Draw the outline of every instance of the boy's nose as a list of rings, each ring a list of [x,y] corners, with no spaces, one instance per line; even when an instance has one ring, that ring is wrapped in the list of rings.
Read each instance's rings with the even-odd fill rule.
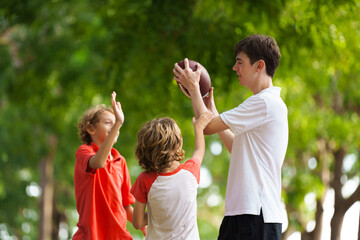
[[[236,66],[236,65],[235,63],[232,69],[235,71],[237,71]]]

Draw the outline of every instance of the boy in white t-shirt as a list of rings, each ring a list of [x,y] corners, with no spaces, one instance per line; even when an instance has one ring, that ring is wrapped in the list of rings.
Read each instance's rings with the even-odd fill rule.
[[[174,70],[175,80],[181,83],[190,93],[192,101],[195,117],[206,112],[211,112],[214,116],[204,131],[207,135],[217,133],[224,144],[231,154],[225,202],[225,216],[221,225],[218,239],[223,240],[239,239],[266,240],[281,240],[282,211],[281,204],[281,167],[284,160],[288,142],[287,108],[280,96],[281,88],[273,86],[272,79],[280,60],[280,51],[274,39],[264,35],[251,35],[237,43],[235,50],[236,60],[233,70],[238,74],[239,84],[249,88],[254,94],[237,107],[219,115],[213,100],[213,89],[211,89],[208,99],[202,100],[199,88],[199,82],[201,71],[200,64],[195,72],[189,68],[188,60],[186,58],[184,70],[176,64]]]
[[[135,198],[134,212],[132,221],[134,228],[139,229],[147,225],[146,239],[168,240],[175,239],[185,239],[194,240],[199,239],[199,234],[197,224],[197,189],[200,179],[200,167],[205,151],[205,144],[203,132],[204,129],[211,119],[211,113],[204,113],[196,121],[193,117],[193,122],[195,134],[195,148],[191,159],[182,164],[180,162],[184,157],[184,152],[182,148],[183,139],[179,128],[174,120],[170,118],[162,118],[153,120],[145,124],[138,133],[138,142],[135,154],[141,167],[145,169],[138,177],[133,186],[131,192]],[[145,210],[147,206],[147,213]]]

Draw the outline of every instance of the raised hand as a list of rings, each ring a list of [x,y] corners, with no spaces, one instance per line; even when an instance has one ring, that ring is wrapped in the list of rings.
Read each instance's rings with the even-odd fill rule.
[[[116,102],[116,93],[114,90],[111,95],[111,100],[112,106],[114,113],[116,122],[118,122],[122,125],[124,121],[124,114],[122,110],[120,102]]]
[[[198,70],[194,71],[189,67],[189,61],[186,57],[184,60],[184,69],[180,67],[176,62],[175,67],[173,70],[174,75],[174,79],[182,84],[189,91],[191,91],[196,88],[199,88],[199,84],[201,72],[201,67],[198,63],[197,65],[197,69]]]
[[[194,129],[197,129],[204,130],[214,116],[215,115],[211,112],[204,112],[203,115],[202,113],[198,119],[194,119],[196,118],[194,116],[192,120],[194,127]]]
[[[205,104],[205,105],[209,111],[216,115],[218,115],[218,112],[215,105],[213,94],[213,87],[212,87],[209,92],[209,95],[204,98],[203,99],[203,100]]]

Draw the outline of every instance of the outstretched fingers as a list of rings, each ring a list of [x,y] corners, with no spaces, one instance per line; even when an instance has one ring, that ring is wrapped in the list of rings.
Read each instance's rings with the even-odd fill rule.
[[[111,101],[114,113],[116,120],[121,122],[122,125],[124,121],[124,115],[122,110],[121,103],[116,101],[116,93],[114,90],[111,95]]]
[[[111,95],[111,99],[112,107],[115,108],[116,102],[116,93],[114,90]]]
[[[175,63],[173,71],[174,75],[174,79],[177,81],[180,81],[180,76],[183,71],[185,71],[177,64],[179,63]]]

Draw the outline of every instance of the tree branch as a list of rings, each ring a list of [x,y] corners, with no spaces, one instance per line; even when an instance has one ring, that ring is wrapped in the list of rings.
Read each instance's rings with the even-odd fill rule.
[[[360,200],[360,183],[357,188],[350,197],[345,200],[345,204],[344,205],[347,211],[355,202]]]
[[[334,157],[335,164],[334,171],[334,176],[331,183],[332,188],[334,189],[335,195],[335,205],[337,205],[336,203],[344,201],[344,199],[341,192],[342,190],[343,185],[341,182],[341,177],[343,173],[342,169],[343,163],[344,158],[346,154],[344,147],[340,146],[340,148],[336,151],[333,153]]]

